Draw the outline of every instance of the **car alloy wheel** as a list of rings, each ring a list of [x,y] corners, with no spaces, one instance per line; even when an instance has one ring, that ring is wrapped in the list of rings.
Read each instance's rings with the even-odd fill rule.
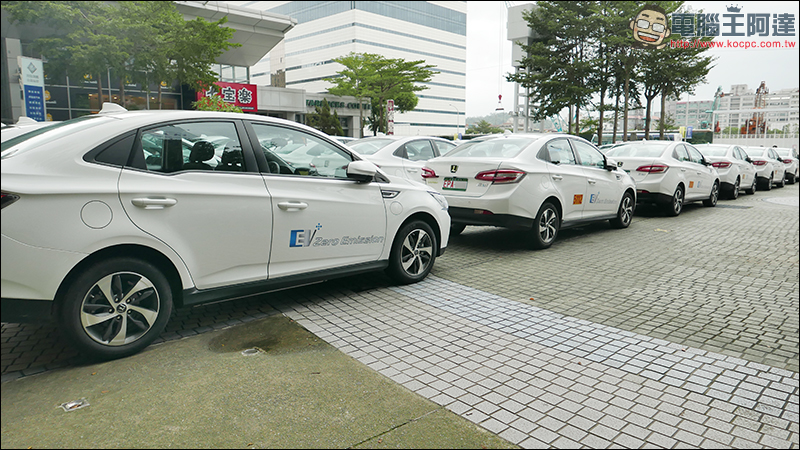
[[[545,249],[550,247],[557,237],[560,227],[560,219],[558,209],[550,202],[545,202],[540,209],[535,219],[533,229],[532,244],[535,249]]]
[[[772,189],[773,183],[773,177],[771,174],[770,177],[767,183],[766,182],[765,190],[769,191]]]
[[[753,181],[750,188],[747,190],[744,191],[749,195],[754,195],[757,189],[757,181],[756,177],[753,177]]]
[[[626,192],[622,199],[618,210],[617,217],[610,221],[613,227],[618,228],[626,228],[630,225],[634,213],[635,205],[632,194],[630,192]]]
[[[704,205],[708,207],[712,207],[716,206],[718,200],[719,192],[719,183],[715,181],[710,194],[709,198],[703,201]]]
[[[101,261],[90,267],[77,277],[67,290],[60,305],[60,316],[63,326],[62,331],[80,352],[90,357],[101,359],[112,359],[127,356],[140,351],[157,338],[166,325],[172,310],[172,296],[169,283],[162,272],[149,263],[132,258],[116,258],[109,260]]]
[[[683,200],[684,200],[683,189],[682,185],[678,185],[674,193],[671,201],[667,209],[668,214],[672,216],[678,216],[682,210]]]
[[[417,282],[425,278],[430,271],[434,263],[437,249],[436,238],[430,226],[421,220],[417,220],[407,224],[400,229],[393,243],[390,258],[390,264],[386,272],[399,283],[406,284]]]
[[[778,188],[782,188],[785,187],[786,182],[785,179],[786,177],[784,173],[784,176],[781,177],[780,181],[777,185]]]
[[[731,198],[733,199],[737,199],[739,195],[740,187],[740,180],[737,176],[737,178],[734,184],[733,189],[731,193]]]

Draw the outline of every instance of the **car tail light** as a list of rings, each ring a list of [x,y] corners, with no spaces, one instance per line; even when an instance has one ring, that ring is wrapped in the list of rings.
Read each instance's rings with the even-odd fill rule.
[[[727,168],[731,166],[731,163],[729,162],[716,162],[712,163],[712,166],[716,168]]]
[[[0,195],[1,195],[0,200],[0,209],[4,208],[9,205],[13,203],[19,199],[19,196],[17,195],[6,192],[1,192]]]
[[[474,179],[485,181],[490,181],[493,183],[514,183],[519,181],[525,176],[525,172],[516,170],[502,169],[494,170],[481,172],[476,175]]]
[[[423,179],[432,178],[438,178],[434,170],[431,169],[426,167],[422,167],[422,173],[421,175]]]
[[[751,163],[756,166],[762,166],[766,164],[766,161],[760,160],[755,160]]]
[[[785,164],[790,164],[794,161],[790,158],[783,158],[784,165]]]
[[[655,164],[651,165],[640,166],[636,170],[637,172],[658,173],[664,173],[670,167],[666,165]]]

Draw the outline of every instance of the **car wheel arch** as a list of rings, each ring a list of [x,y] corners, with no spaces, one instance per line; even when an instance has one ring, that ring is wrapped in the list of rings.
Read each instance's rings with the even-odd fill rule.
[[[154,265],[165,275],[171,286],[174,307],[183,307],[182,286],[182,280],[177,269],[167,256],[156,250],[145,246],[133,244],[123,244],[104,248],[89,255],[72,268],[62,281],[56,293],[52,312],[57,314],[57,309],[61,306],[64,294],[78,275],[99,261],[117,257],[129,257],[136,258]]]
[[[440,250],[441,246],[442,239],[441,232],[439,225],[435,218],[428,213],[422,211],[418,211],[408,217],[402,222],[398,228],[398,230],[402,229],[407,224],[416,220],[420,220],[424,222],[430,226],[433,231],[436,240],[436,244],[439,248],[435,249],[438,257],[438,251]],[[387,244],[391,245],[391,241]]]

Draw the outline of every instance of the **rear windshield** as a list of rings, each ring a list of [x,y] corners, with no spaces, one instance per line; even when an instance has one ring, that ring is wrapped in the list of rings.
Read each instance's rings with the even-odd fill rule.
[[[703,155],[708,156],[721,157],[726,155],[728,147],[697,147]]]
[[[662,155],[667,145],[660,144],[644,143],[638,143],[636,144],[628,144],[619,146],[606,151],[606,155],[612,157],[643,157],[647,158],[652,157],[658,157]]]
[[[791,157],[791,149],[783,149],[777,148],[775,149],[778,154],[783,157]]]
[[[764,153],[766,149],[764,148],[744,148],[745,153],[750,157],[761,157]]]
[[[30,140],[34,143],[34,138],[47,134],[45,138],[49,141],[57,139],[65,136],[101,125],[113,119],[106,116],[96,115],[88,115],[51,125],[35,129],[31,131],[12,138],[2,143],[0,149],[5,157],[6,150]]]
[[[494,158],[498,157],[507,158],[511,158],[515,157],[526,147],[535,141],[528,139],[500,138],[478,141],[479,142],[469,141],[458,146],[451,151],[447,153],[446,157],[461,157],[478,158],[485,157]]]
[[[371,155],[393,142],[395,141],[391,139],[367,139],[361,140],[352,141],[347,144],[349,148],[354,149],[358,153],[362,155]]]

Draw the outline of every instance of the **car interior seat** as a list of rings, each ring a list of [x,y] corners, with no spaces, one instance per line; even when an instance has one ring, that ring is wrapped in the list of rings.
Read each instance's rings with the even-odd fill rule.
[[[213,167],[205,162],[213,158],[215,149],[213,145],[210,142],[201,140],[196,142],[192,147],[188,163],[184,164],[183,169],[186,170],[213,170]]]
[[[243,158],[241,150],[235,150],[231,149],[223,152],[221,156],[221,163],[214,170],[221,171],[243,171]]]

